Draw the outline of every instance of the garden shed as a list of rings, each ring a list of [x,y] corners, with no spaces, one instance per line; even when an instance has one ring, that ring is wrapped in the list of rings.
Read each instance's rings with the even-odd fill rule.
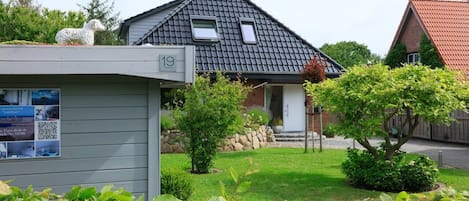
[[[167,46],[163,47],[147,46],[7,46],[0,46],[0,180],[13,180],[12,185],[23,187],[31,185],[38,190],[49,186],[57,193],[68,191],[73,185],[100,186],[113,183],[116,187],[122,187],[138,196],[144,193],[148,199],[159,194],[160,164],[160,129],[159,125],[160,105],[160,86],[190,83],[194,81],[194,46]]]

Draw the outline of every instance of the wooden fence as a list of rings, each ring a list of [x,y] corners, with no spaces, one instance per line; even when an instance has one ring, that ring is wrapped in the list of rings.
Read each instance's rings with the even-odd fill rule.
[[[427,122],[421,121],[414,132],[414,137],[432,140],[447,142],[451,142],[469,144],[469,114],[461,111],[452,112],[452,116],[457,120],[448,126],[442,125],[431,124]],[[398,116],[390,120],[389,124],[391,128],[395,127],[405,119],[401,116]],[[403,129],[408,131],[408,128]]]

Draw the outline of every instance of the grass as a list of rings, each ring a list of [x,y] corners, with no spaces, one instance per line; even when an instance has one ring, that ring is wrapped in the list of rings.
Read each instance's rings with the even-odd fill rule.
[[[269,148],[260,150],[229,153],[220,153],[215,161],[214,167],[222,171],[218,173],[203,175],[193,175],[195,187],[195,191],[191,198],[191,201],[206,201],[212,196],[216,196],[220,195],[220,181],[225,184],[228,192],[233,192],[234,184],[230,176],[229,170],[231,166],[239,172],[243,172],[248,166],[250,157],[258,166],[259,173],[248,176],[248,179],[252,182],[252,186],[247,193],[237,195],[237,200],[248,201],[315,201],[344,200],[362,200],[367,197],[372,198],[377,198],[381,192],[358,189],[349,186],[345,181],[345,177],[340,168],[341,164],[346,158],[346,150],[326,150],[322,153],[312,153],[304,154],[302,149],[292,148]],[[441,170],[440,181],[459,190],[469,190],[469,171],[451,169],[449,170]],[[166,168],[177,169],[187,171],[190,167],[190,160],[185,154],[168,154],[162,156],[162,169]]]

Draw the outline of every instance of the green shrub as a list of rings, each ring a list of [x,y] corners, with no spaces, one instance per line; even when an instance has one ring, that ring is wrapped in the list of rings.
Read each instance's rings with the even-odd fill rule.
[[[444,66],[443,62],[441,60],[437,50],[432,44],[431,42],[426,35],[427,34],[422,34],[419,50],[420,55],[421,63],[425,65],[429,65],[432,68],[443,68]]]
[[[246,113],[246,122],[248,127],[257,127],[262,125],[266,125],[268,124],[270,120],[270,116],[268,112],[266,112],[263,108],[257,107],[251,107],[253,108],[249,108]]]
[[[414,192],[419,191],[428,190],[432,188],[437,180],[438,176],[438,171],[435,166],[434,162],[427,157],[420,157],[417,159],[406,163],[404,159],[406,153],[396,153],[396,154],[392,161],[384,160],[384,151],[378,149],[379,157],[375,157],[369,152],[365,150],[361,151],[354,149],[348,149],[348,158],[342,165],[342,169],[344,173],[353,185],[365,188],[389,192],[408,191]]]
[[[217,150],[223,143],[226,137],[232,135],[241,128],[244,128],[243,115],[242,116],[243,107],[243,103],[250,89],[240,80],[236,81],[232,81],[221,73],[217,72],[215,80],[212,80],[209,74],[200,75],[196,77],[196,81],[191,85],[187,87],[184,93],[185,102],[183,106],[175,109],[174,115],[178,129],[184,133],[188,140],[185,141],[185,150],[191,159],[192,169],[192,173],[208,173],[213,164],[213,160],[217,152]]]
[[[174,119],[169,115],[161,115],[160,119],[161,129],[164,130],[170,130],[175,128],[176,126]]]
[[[332,124],[328,124],[330,125],[325,126],[323,133],[323,135],[327,137],[327,138],[331,138],[335,137],[335,135],[336,131],[334,125]]]
[[[192,193],[193,189],[192,179],[188,173],[168,170],[163,170],[161,174],[161,194],[169,194],[174,196],[182,200],[188,200]]]
[[[384,61],[384,64],[389,66],[392,68],[401,67],[403,62],[404,64],[407,60],[407,53],[406,46],[402,43],[397,43],[393,49],[391,49],[389,53],[386,57]]]
[[[461,192],[459,192],[454,189],[450,187],[447,189],[441,190],[441,191],[425,193],[412,194],[408,194],[408,193],[404,191],[398,194],[394,199],[389,195],[385,193],[383,193],[379,196],[380,201],[468,201],[469,199],[469,192],[465,191]],[[365,199],[368,200],[370,199]]]
[[[5,201],[64,201],[68,200],[73,201],[134,201],[135,199],[133,194],[121,188],[113,191],[113,185],[106,185],[99,191],[96,190],[96,187],[89,187],[73,186],[70,191],[64,194],[65,195],[60,195],[53,193],[51,188],[46,188],[42,191],[34,191],[33,187],[29,186],[23,190],[15,186],[9,186],[8,182],[4,182],[0,180],[0,200]],[[144,196],[142,194],[136,201],[144,201]]]
[[[434,162],[429,157],[421,156],[415,160],[412,160],[402,166],[401,171],[403,184],[406,191],[414,192],[418,192],[431,190],[433,186],[437,181],[438,176],[439,172]]]
[[[154,198],[152,201],[181,201],[181,200],[172,195],[168,194],[163,194],[159,196]]]
[[[399,169],[398,161],[380,160],[375,160],[370,163],[372,164],[370,168],[365,170],[366,171],[365,178],[365,185],[369,188],[382,191],[388,191],[394,192],[403,190],[403,187],[401,179],[402,175]]]

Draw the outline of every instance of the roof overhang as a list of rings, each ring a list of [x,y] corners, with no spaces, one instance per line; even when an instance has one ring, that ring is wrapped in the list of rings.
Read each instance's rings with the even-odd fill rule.
[[[192,46],[152,46],[148,47],[140,46],[35,46],[13,45],[4,45],[0,47],[0,75],[119,75],[134,76],[165,81],[176,82],[190,83],[194,82],[195,76],[195,48]]]
[[[273,84],[271,83],[278,84],[302,84],[305,82],[302,78],[300,73],[253,73],[245,72],[247,73],[237,72],[225,72],[225,73],[228,77],[232,79],[236,79],[240,77],[244,79],[251,80],[259,80],[267,82]],[[328,78],[336,78],[340,77],[343,73],[327,73],[326,76]],[[207,72],[198,72],[201,73],[209,73]]]

